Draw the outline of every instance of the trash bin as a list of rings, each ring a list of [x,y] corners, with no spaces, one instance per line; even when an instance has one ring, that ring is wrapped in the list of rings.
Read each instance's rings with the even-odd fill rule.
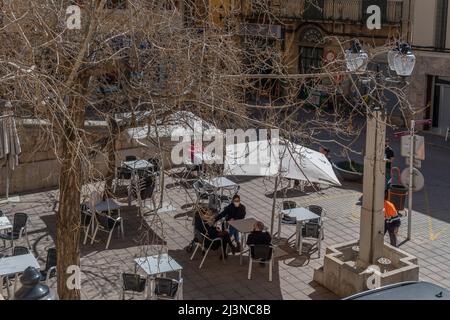
[[[406,197],[408,193],[408,189],[405,185],[394,184],[390,186],[390,187],[388,195],[388,200],[394,204],[395,208],[399,211],[404,210],[405,206]]]

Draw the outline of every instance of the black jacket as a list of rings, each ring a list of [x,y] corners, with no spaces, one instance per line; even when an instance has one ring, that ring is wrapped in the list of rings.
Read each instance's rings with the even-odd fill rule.
[[[247,242],[248,245],[267,245],[271,244],[271,236],[268,232],[262,231],[253,231],[249,234]]]
[[[228,221],[232,219],[237,220],[244,219],[246,214],[246,209],[244,205],[240,204],[240,206],[239,207],[235,207],[233,203],[230,203],[216,218],[216,222],[224,217],[225,217],[226,221]]]

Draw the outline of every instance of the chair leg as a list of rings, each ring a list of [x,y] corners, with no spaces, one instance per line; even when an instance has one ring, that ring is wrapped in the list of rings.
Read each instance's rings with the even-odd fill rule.
[[[252,279],[251,278],[252,272],[252,264],[253,260],[250,256],[249,258],[249,263],[248,276],[248,280]]]
[[[269,263],[269,282],[272,282],[273,266],[273,259],[272,257]]]
[[[223,240],[221,238],[220,242],[222,255],[222,260],[224,264],[225,262],[225,253],[226,255],[223,244]]]
[[[124,239],[124,232],[123,219],[120,223],[120,228],[122,239]]]
[[[90,226],[86,227],[88,228],[84,228],[85,234],[83,242],[83,245],[85,245],[87,241],[88,235],[90,230]]]
[[[112,235],[112,234],[114,230],[113,228],[109,233],[109,234],[106,245],[105,250],[108,249]]]
[[[211,243],[206,251],[204,256],[199,266],[199,268],[200,270],[205,260],[212,245],[212,241]]]
[[[91,246],[94,242],[95,238],[98,231],[98,227],[99,228],[97,225],[94,231],[94,233],[91,240]]]
[[[194,260],[193,259],[197,251],[200,246],[200,244],[198,243],[196,243],[196,246],[194,250],[192,255],[191,256],[190,260]]]

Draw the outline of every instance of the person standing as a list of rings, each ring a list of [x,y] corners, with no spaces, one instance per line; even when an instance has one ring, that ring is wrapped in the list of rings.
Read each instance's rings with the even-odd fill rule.
[[[246,214],[246,210],[245,206],[241,204],[240,200],[240,196],[236,194],[233,196],[232,201],[218,216],[217,214],[216,221],[217,221],[223,218],[227,221],[244,219]],[[229,234],[234,237],[236,244],[237,249],[239,252],[241,248],[239,235],[239,231],[229,225]]]
[[[385,173],[386,181],[385,187],[386,193],[390,186],[392,164],[394,160],[394,152],[392,148],[390,147],[389,142],[390,142],[389,139],[386,139],[385,142],[385,151],[386,171],[386,175]]]
[[[395,247],[397,246],[397,235],[401,224],[400,217],[393,203],[385,199],[384,203],[385,223],[385,227],[384,234],[389,233],[390,240],[390,244]]]

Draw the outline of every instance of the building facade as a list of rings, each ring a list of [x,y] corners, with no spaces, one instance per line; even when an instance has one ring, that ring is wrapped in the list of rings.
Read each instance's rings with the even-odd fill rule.
[[[413,32],[412,41],[415,54],[417,58],[415,70],[412,76],[409,97],[416,113],[414,116],[417,119],[423,118],[432,120],[432,125],[423,128],[440,135],[445,135],[450,125],[450,25],[448,17],[450,16],[450,8],[448,0],[428,0],[426,1],[416,0],[414,4],[413,27]]]
[[[213,21],[221,24],[221,17],[231,12],[235,15],[239,16],[243,35],[243,44],[249,38],[260,38],[261,51],[266,47],[278,47],[284,60],[282,64],[287,67],[287,72],[293,74],[313,73],[323,65],[337,59],[342,58],[343,50],[348,49],[341,47],[342,42],[353,39],[357,39],[365,45],[376,47],[381,46],[396,39],[402,39],[407,40],[411,38],[411,4],[413,0],[209,0],[210,12],[214,12]],[[368,29],[367,22],[370,15],[367,10],[370,5],[377,5],[381,10],[381,29]],[[283,90],[274,90],[271,83],[269,95]],[[385,58],[381,58],[380,63],[386,63]],[[262,72],[271,73],[271,70],[262,70]]]

